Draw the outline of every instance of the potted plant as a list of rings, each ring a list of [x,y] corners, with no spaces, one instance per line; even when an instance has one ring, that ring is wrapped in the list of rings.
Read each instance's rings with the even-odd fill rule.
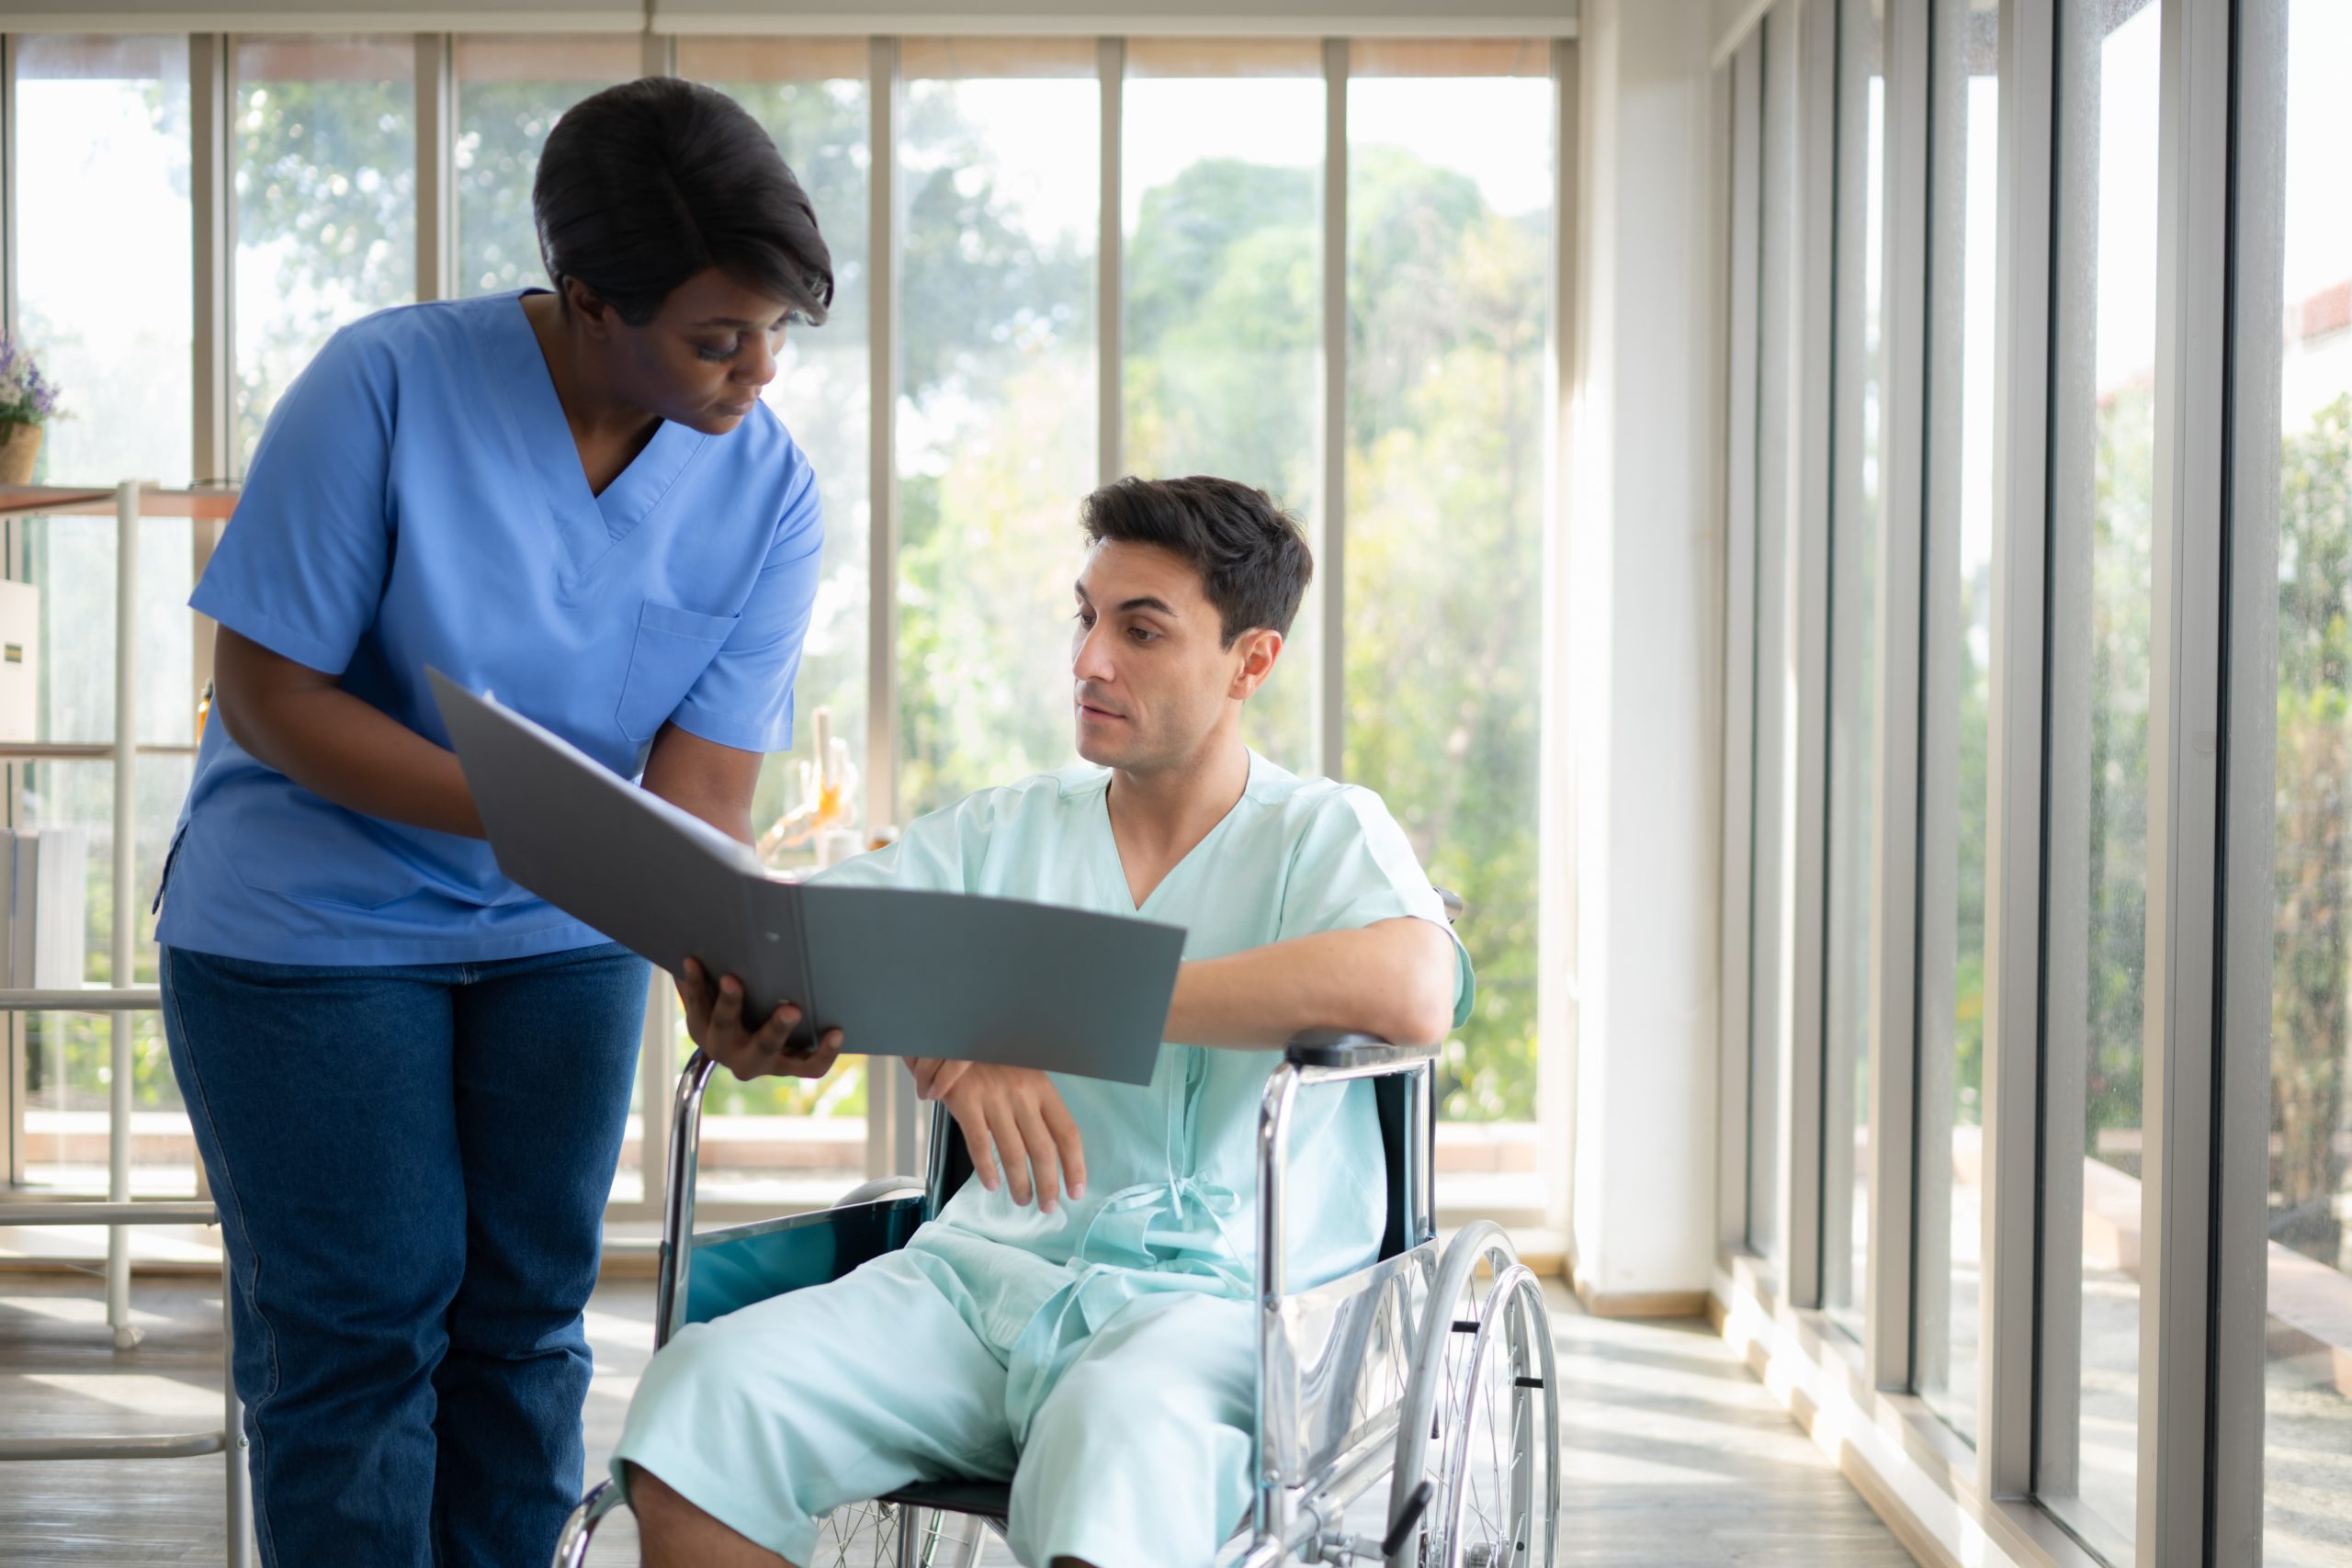
[[[28,484],[31,480],[46,423],[56,414],[56,390],[45,378],[29,351],[14,341],[0,338],[0,484]]]

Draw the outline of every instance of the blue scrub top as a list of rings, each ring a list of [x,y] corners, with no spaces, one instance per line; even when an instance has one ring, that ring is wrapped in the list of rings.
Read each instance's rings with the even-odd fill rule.
[[[547,726],[622,775],[635,777],[665,721],[718,744],[762,753],[788,746],[793,683],[817,584],[823,528],[811,467],[763,403],[722,437],[667,423],[601,495],[592,494],[542,354],[516,293],[388,310],[338,332],[276,406],[233,514],[190,605],[281,656],[342,677],[342,687],[440,745],[449,744],[424,678],[430,665]],[[503,877],[487,843],[370,818],[338,807],[254,760],[216,723],[208,725],[166,873],[158,942],[210,953],[295,964],[378,965],[489,961],[595,944],[604,939]]]

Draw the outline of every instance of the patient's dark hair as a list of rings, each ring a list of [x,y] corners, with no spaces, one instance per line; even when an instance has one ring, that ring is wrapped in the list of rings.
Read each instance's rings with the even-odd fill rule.
[[[1214,476],[1148,479],[1129,476],[1096,491],[1083,503],[1080,520],[1090,543],[1114,541],[1158,546],[1182,557],[1201,572],[1208,599],[1219,611],[1226,647],[1245,630],[1266,627],[1286,636],[1313,573],[1312,557],[1300,524],[1262,491]]]
[[[583,99],[564,113],[546,140],[533,186],[533,210],[542,257],[560,294],[567,278],[577,278],[615,307],[624,322],[639,326],[651,319],[673,290],[707,266],[716,266],[741,285],[784,301],[811,324],[824,321],[834,292],[831,257],[808,197],[764,129],[730,97],[710,87],[673,78],[649,77],[615,85]]]

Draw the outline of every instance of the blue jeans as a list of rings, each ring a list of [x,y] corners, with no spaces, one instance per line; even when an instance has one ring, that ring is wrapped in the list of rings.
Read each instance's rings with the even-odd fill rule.
[[[581,1416],[592,1369],[581,1316],[595,1280],[602,1218],[623,1134],[650,966],[622,948],[605,946],[517,960],[462,964],[336,968],[258,963],[165,947],[159,966],[170,1054],[219,1208],[233,1285],[234,1364],[255,1483],[256,1536],[267,1568],[536,1568],[548,1562],[583,1472]]]

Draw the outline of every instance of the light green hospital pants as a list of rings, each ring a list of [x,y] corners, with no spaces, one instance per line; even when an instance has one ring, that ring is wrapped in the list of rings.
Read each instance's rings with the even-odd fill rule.
[[[1124,1305],[1101,1326],[1043,1396],[1020,1446],[1018,1415],[1007,1407],[1009,1341],[982,1332],[967,1294],[943,1258],[901,1249],[828,1284],[791,1292],[682,1332],[651,1360],[632,1403],[612,1467],[618,1478],[625,1461],[655,1475],[704,1512],[796,1564],[809,1563],[820,1515],[922,1480],[1011,1478],[1010,1542],[1020,1562],[1037,1568],[1071,1557],[1104,1568],[1205,1568],[1249,1507],[1255,1359],[1248,1303],[1186,1292],[1148,1294]]]

